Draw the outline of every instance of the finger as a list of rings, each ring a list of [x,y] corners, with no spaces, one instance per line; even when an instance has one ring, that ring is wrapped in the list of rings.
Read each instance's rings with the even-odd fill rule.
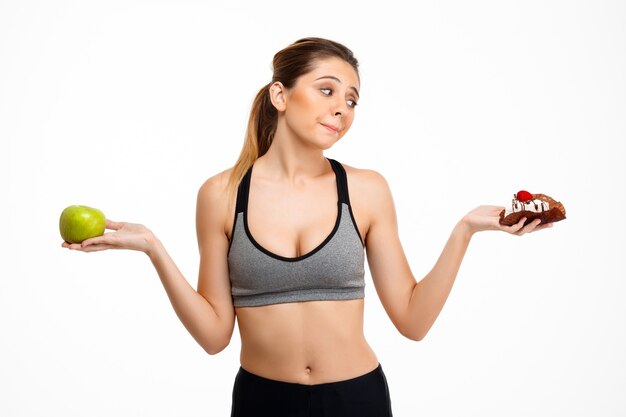
[[[535,230],[541,223],[541,219],[538,218],[534,220],[531,223],[526,226],[526,228],[525,232],[528,233],[529,233]]]
[[[87,247],[87,246],[103,244],[112,244],[113,242],[111,238],[109,237],[114,233],[105,233],[103,235],[87,239],[83,241],[80,245],[83,248]]]
[[[527,218],[526,217],[522,217],[516,224],[509,226],[503,226],[504,230],[508,232],[513,234],[517,234],[524,226],[524,224]]]
[[[533,220],[533,221],[529,223],[518,232],[519,237],[520,236],[524,234],[532,232],[541,222],[541,219],[538,218]]]
[[[100,251],[108,249],[112,249],[116,248],[111,245],[101,244],[99,245],[92,245],[85,247],[70,248],[71,250],[75,250],[81,252],[89,253],[90,252]]]
[[[81,245],[79,244],[67,242],[65,242],[67,241],[63,242],[62,246],[71,250],[79,250],[81,249]]]
[[[109,232],[102,235],[91,238],[85,240],[81,243],[81,247],[84,247],[96,244],[108,244],[114,246],[118,245],[119,241],[118,236],[118,232]]]
[[[117,222],[107,219],[106,222],[106,228],[109,229],[114,230],[118,230],[123,227],[125,223],[123,222]]]
[[[88,253],[92,252],[101,251],[109,249],[115,249],[115,247],[111,245],[105,244],[101,244],[97,245],[92,245],[79,249],[82,251]]]

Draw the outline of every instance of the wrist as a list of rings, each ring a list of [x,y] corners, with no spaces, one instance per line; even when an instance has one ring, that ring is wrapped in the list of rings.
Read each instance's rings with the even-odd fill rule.
[[[463,217],[456,225],[454,230],[459,234],[465,239],[469,241],[471,239],[475,232],[465,217]]]
[[[144,252],[148,257],[152,259],[157,254],[159,250],[162,246],[161,241],[157,238],[158,237],[151,232],[145,237],[146,244]]]

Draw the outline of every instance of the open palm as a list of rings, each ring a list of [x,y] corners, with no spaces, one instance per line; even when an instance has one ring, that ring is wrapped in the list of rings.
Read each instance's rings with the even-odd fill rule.
[[[148,228],[141,224],[122,222],[116,222],[106,219],[106,228],[115,232],[109,232],[97,237],[88,239],[79,244],[66,242],[61,243],[63,247],[73,250],[77,250],[85,252],[91,252],[109,249],[126,249],[147,252],[151,240],[154,236]]]
[[[525,218],[521,218],[518,223],[510,226],[501,225],[499,222],[500,218],[500,212],[506,208],[499,206],[483,205],[476,208],[465,215],[464,220],[472,232],[476,232],[488,230],[499,230],[520,236],[526,233],[535,232],[543,229],[552,227],[553,223],[540,224],[542,220],[536,219],[524,226]]]

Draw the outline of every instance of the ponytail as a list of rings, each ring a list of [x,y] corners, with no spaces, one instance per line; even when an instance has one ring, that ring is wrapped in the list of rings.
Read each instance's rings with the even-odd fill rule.
[[[233,201],[234,194],[237,187],[243,177],[252,164],[261,156],[267,152],[272,142],[276,130],[277,120],[277,112],[270,99],[269,88],[272,83],[269,83],[260,89],[253,101],[246,132],[243,147],[230,175],[227,188],[228,190],[228,202]]]

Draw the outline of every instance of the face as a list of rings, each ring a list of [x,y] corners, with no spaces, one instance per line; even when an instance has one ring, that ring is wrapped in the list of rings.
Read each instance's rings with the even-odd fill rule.
[[[328,148],[338,141],[349,129],[353,121],[355,113],[355,107],[359,98],[359,81],[357,73],[350,64],[339,58],[330,58],[319,60],[312,71],[301,76],[292,88],[283,90],[282,102],[278,104],[279,116],[279,128],[283,127],[294,136],[324,149]]]

